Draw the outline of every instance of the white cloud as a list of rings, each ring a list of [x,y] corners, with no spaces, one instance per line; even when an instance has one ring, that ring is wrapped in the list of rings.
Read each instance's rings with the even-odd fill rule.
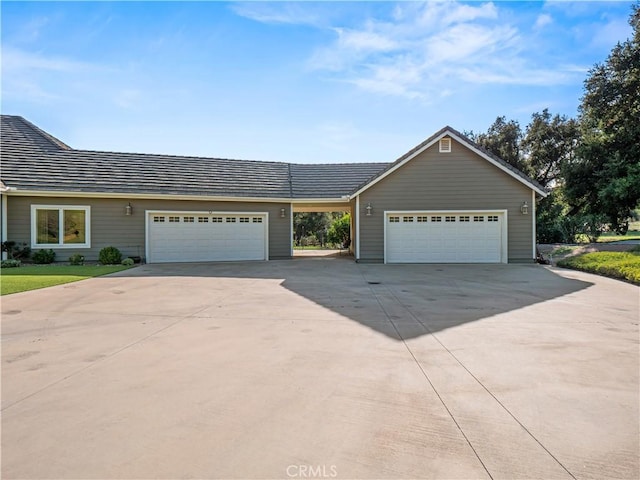
[[[312,70],[327,72],[332,80],[347,82],[371,92],[427,101],[445,91],[451,95],[469,85],[499,85],[540,86],[562,85],[578,81],[583,72],[582,67],[568,67],[546,63],[527,36],[528,28],[522,31],[510,20],[516,20],[500,5],[492,2],[464,4],[453,1],[430,1],[425,3],[401,2],[393,7],[368,10],[369,14],[357,24],[345,20],[346,25],[332,25],[327,18],[309,17],[313,11],[302,4],[283,4],[273,10],[273,5],[251,4],[240,9],[245,15],[259,21],[313,24],[336,34],[332,42],[318,47],[309,58],[307,66]],[[536,17],[534,28],[539,29],[553,22],[552,14],[542,13]]]
[[[98,67],[95,65],[62,57],[48,56],[19,49],[6,46],[2,52],[2,67],[5,74],[16,71],[39,70],[66,72],[74,72],[92,70]]]
[[[604,24],[593,28],[591,45],[595,47],[603,47],[609,49],[613,47],[616,43],[625,41],[632,36],[632,29],[626,19],[614,19]]]
[[[320,21],[321,17],[310,4],[300,3],[296,2],[292,3],[284,2],[275,4],[263,2],[245,2],[232,4],[231,8],[237,15],[263,23],[282,24],[299,24],[317,25]]]
[[[546,14],[541,14],[538,16],[534,25],[534,29],[537,30],[541,29],[550,24],[553,23],[553,18],[551,15],[544,13]]]
[[[342,48],[349,49],[368,51],[387,51],[392,50],[397,47],[397,42],[390,38],[378,33],[367,31],[357,31],[341,28],[336,28],[335,30],[338,34],[338,42]]]

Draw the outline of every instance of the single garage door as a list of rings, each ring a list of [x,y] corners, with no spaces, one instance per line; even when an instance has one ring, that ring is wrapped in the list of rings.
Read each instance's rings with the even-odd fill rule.
[[[503,233],[506,239],[505,213],[451,212],[437,212],[409,213],[395,212],[385,215],[386,228],[385,243],[387,263],[498,263],[503,261]]]
[[[267,248],[267,213],[225,213],[169,212],[149,212],[147,216],[147,261],[151,263],[172,262],[240,261],[249,260],[264,260],[268,259]]]

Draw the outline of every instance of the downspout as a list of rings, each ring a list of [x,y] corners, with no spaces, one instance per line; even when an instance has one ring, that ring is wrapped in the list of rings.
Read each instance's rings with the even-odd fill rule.
[[[290,227],[289,237],[290,247],[290,253],[292,259],[294,255],[294,240],[293,236],[294,228],[294,223],[293,200],[293,186],[291,169],[291,165],[292,164],[288,163],[288,176],[289,190],[290,194],[289,197],[291,201],[289,205],[290,217],[289,227]]]
[[[537,257],[536,228],[537,227],[536,222],[536,195],[534,190],[531,190],[532,196],[532,241],[532,257],[535,263]]]
[[[1,215],[1,228],[0,237],[2,244],[8,240],[7,231],[8,224],[7,219],[7,200],[6,196],[4,192],[0,193]],[[2,260],[6,260],[8,257],[8,252],[3,251],[1,256]]]
[[[355,236],[356,242],[355,257],[355,261],[359,263],[360,257],[360,217],[359,213],[360,209],[360,200],[359,195],[356,198],[355,218],[356,235]]]

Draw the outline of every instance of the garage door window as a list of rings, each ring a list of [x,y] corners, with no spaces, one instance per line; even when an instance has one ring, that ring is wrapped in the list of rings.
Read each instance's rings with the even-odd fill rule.
[[[392,223],[399,223],[400,219],[400,217],[396,216],[393,216],[389,217],[389,222]]]
[[[483,222],[484,220],[484,216],[474,216],[474,222]]]
[[[488,216],[487,219],[490,222],[497,222],[498,220],[498,216]]]
[[[431,219],[432,222],[440,222],[442,221],[442,217],[440,216],[432,216]]]
[[[460,216],[459,219],[460,222],[468,222],[470,221],[470,217],[468,216]]]
[[[456,217],[454,216],[445,216],[445,222],[454,222],[456,221]]]
[[[195,218],[191,216],[187,216],[189,217],[184,217],[184,222],[189,223],[194,223]]]
[[[90,248],[90,207],[86,206],[40,206],[32,205],[31,210],[32,223],[31,242],[33,248],[66,248]]]
[[[180,221],[180,217],[176,216],[169,216],[169,223],[179,223]]]
[[[234,217],[227,217],[226,220],[227,223],[234,223],[236,222],[236,218]]]
[[[262,218],[260,217],[253,217],[253,223],[262,223]]]
[[[208,217],[198,217],[198,222],[201,223],[208,223],[209,219]]]

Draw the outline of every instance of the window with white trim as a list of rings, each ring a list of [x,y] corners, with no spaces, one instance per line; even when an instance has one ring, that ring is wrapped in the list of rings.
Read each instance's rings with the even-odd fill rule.
[[[209,219],[209,217],[198,217],[198,222],[201,223],[208,223]]]
[[[426,216],[417,216],[417,222],[422,223],[426,222],[428,221],[428,217]]]
[[[252,221],[254,222],[252,223],[262,223],[262,220],[264,220],[260,217],[253,217]]]
[[[456,221],[456,217],[454,216],[445,216],[445,222],[454,222]]]
[[[161,223],[165,222],[165,217],[163,216],[154,216],[153,219],[154,223]]]
[[[460,216],[459,219],[460,222],[470,222],[470,217],[468,216]]]
[[[240,217],[239,219],[240,223],[249,223],[249,217]]]
[[[440,216],[432,216],[431,218],[431,222],[440,222],[442,221],[442,217]]]
[[[487,220],[490,222],[498,222],[498,216],[491,216],[491,215],[487,217]]]
[[[172,223],[179,223],[180,221],[180,217],[176,216],[169,216],[169,222]]]
[[[474,216],[473,219],[474,222],[483,222],[484,220],[484,216]]]
[[[187,223],[194,223],[194,217],[192,216],[187,216],[185,217],[184,218],[184,222]]]
[[[412,216],[404,216],[403,218],[403,222],[405,222],[410,223],[414,221],[414,217]]]
[[[212,217],[211,221],[213,222],[211,223],[222,223],[223,219],[222,217]]]
[[[400,221],[400,217],[398,216],[390,216],[389,218],[389,222],[392,223],[399,223]]]
[[[236,217],[226,217],[226,223],[236,223]]]
[[[31,232],[31,248],[90,248],[90,206],[58,205],[31,205],[31,212],[32,227]]]

